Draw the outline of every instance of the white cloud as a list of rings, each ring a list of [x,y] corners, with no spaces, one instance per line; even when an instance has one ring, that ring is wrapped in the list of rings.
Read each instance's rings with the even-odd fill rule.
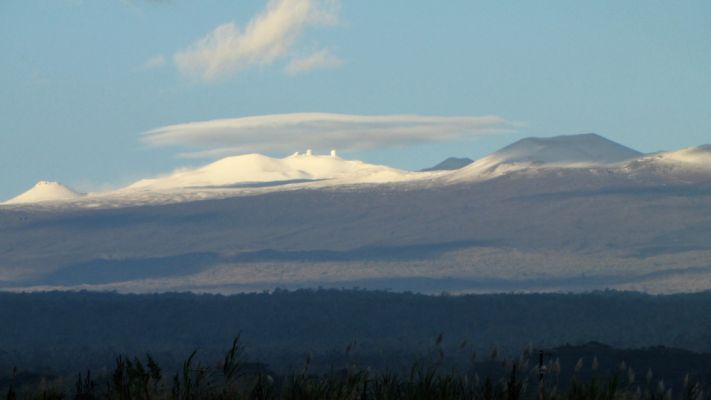
[[[358,150],[407,145],[418,143],[459,139],[488,134],[514,131],[517,125],[497,116],[477,116],[367,115],[334,114],[326,113],[292,113],[204,121],[165,126],[146,132],[142,138],[143,142],[151,146],[182,146],[190,148],[192,152],[182,154],[188,157],[207,157],[254,152],[280,152],[287,153],[308,148],[323,150],[334,148],[342,150]]]
[[[146,60],[142,66],[142,69],[154,69],[162,67],[165,63],[165,58],[162,54],[158,54]]]
[[[321,68],[331,68],[339,66],[343,63],[339,58],[330,53],[329,49],[323,49],[301,58],[295,58],[286,66],[285,71],[290,75],[298,74]]]
[[[337,18],[336,14],[337,4],[334,0],[270,0],[265,10],[251,20],[242,31],[234,22],[222,24],[187,48],[174,54],[174,60],[179,71],[184,75],[208,81],[228,76],[251,66],[271,64],[278,59],[284,57],[295,44],[305,29],[310,26],[335,24]]]

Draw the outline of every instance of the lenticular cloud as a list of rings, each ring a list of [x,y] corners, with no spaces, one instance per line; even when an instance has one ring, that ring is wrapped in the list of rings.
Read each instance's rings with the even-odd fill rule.
[[[460,139],[495,133],[511,132],[515,128],[514,124],[498,116],[433,116],[411,115],[361,115],[318,113],[295,113],[255,116],[230,119],[222,119],[194,122],[165,126],[146,132],[142,139],[144,143],[154,147],[181,146],[192,149],[188,156],[218,156],[228,154],[251,152],[287,152],[306,147],[321,149],[363,150],[377,148],[399,146],[428,142]]]

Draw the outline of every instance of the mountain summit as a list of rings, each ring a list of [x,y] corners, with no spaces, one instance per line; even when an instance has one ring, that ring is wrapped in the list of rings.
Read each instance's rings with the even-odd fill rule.
[[[23,193],[7,201],[2,204],[18,204],[70,200],[80,198],[81,194],[58,182],[48,181],[39,181],[34,187]]]
[[[212,187],[223,187],[233,185],[272,182],[331,180],[338,180],[350,183],[377,183],[399,181],[409,178],[413,173],[381,165],[368,164],[361,161],[341,159],[334,150],[328,155],[316,155],[310,149],[304,153],[296,153],[284,158],[274,158],[259,154],[250,154],[227,157],[199,168],[179,170],[167,176],[141,180],[131,185],[126,189],[139,189],[143,190]]]
[[[623,161],[641,156],[643,154],[593,133],[586,134],[557,136],[548,138],[526,138],[518,141],[497,151],[487,158],[495,159],[500,162],[509,163],[556,164],[609,164]]]
[[[514,170],[536,167],[572,167],[609,165],[641,157],[642,153],[612,141],[593,133],[574,135],[567,135],[544,138],[535,137],[522,139],[495,152],[463,168],[452,176],[454,180],[502,174]]]

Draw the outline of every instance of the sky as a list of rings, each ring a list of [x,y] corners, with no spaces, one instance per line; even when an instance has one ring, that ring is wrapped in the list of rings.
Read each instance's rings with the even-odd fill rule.
[[[522,137],[594,132],[645,153],[711,143],[711,1],[545,1],[303,0],[103,0],[3,0],[0,9],[0,199],[7,199],[31,187],[37,180],[57,180],[83,191],[106,190],[183,166],[200,165],[226,155],[255,151],[279,157],[310,148],[321,153],[336,148],[341,156],[408,169],[426,168],[450,156],[481,157]]]

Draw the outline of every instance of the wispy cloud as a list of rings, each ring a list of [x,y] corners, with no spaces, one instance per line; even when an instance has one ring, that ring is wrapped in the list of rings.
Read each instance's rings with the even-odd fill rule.
[[[141,68],[142,69],[154,69],[159,68],[165,65],[165,58],[161,53],[150,58],[144,62]]]
[[[332,148],[343,150],[361,150],[414,144],[418,143],[459,139],[488,134],[510,132],[516,129],[517,125],[497,116],[434,116],[412,115],[359,115],[320,113],[291,113],[204,121],[165,126],[146,132],[141,139],[150,146],[180,146],[190,148],[190,152],[181,154],[188,157],[210,157],[252,152],[290,152],[306,148],[325,150]]]
[[[253,18],[244,29],[240,29],[235,22],[222,24],[187,48],[174,54],[174,61],[179,71],[184,75],[206,81],[211,81],[229,76],[249,67],[270,64],[287,55],[307,27],[331,25],[337,21],[337,4],[335,0],[270,0],[263,12]]]
[[[327,49],[323,49],[301,58],[295,58],[286,66],[285,71],[290,75],[294,75],[307,72],[312,70],[324,68],[332,68],[340,65],[344,62],[334,55]]]

